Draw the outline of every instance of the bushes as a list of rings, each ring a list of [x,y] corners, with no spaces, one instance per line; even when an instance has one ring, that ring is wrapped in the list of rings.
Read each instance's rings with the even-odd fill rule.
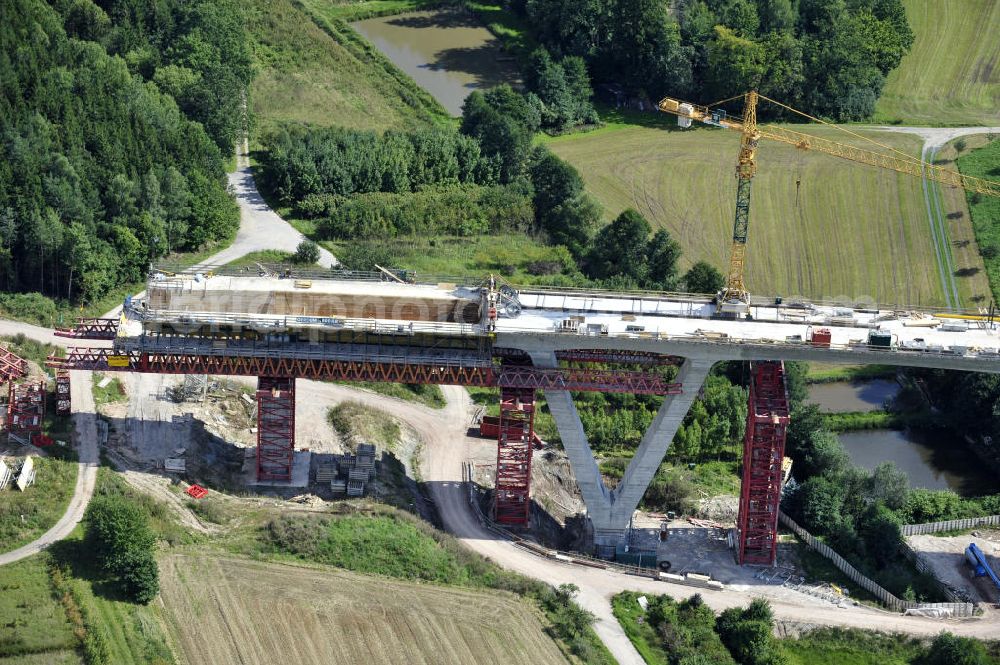
[[[122,496],[95,496],[86,510],[88,544],[99,562],[103,571],[116,580],[123,595],[137,603],[148,604],[159,592],[158,568],[154,557],[156,538],[149,526],[147,516],[139,506]]]
[[[316,228],[318,237],[325,239],[381,239],[402,235],[444,235],[469,236],[489,233],[522,232],[530,228],[532,221],[531,201],[520,186],[493,186],[455,185],[442,187],[432,187],[413,194],[378,193],[362,194],[350,197],[329,197],[323,203],[324,210],[329,216],[318,221]],[[319,206],[313,198],[308,204],[311,210]]]
[[[317,194],[346,196],[358,193],[385,192],[399,193],[417,191],[426,186],[464,183],[489,184],[497,180],[491,160],[481,155],[479,143],[475,139],[446,128],[427,129],[408,133],[390,131],[380,135],[373,132],[334,127],[321,128],[288,125],[263,137],[262,183],[288,205]],[[315,211],[317,203],[313,198],[307,205],[310,211]]]

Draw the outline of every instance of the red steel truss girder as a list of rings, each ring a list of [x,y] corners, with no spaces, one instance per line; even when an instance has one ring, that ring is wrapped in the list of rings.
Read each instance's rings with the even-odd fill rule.
[[[783,457],[786,432],[789,421],[788,403],[785,385],[783,364],[779,362],[752,363],[748,416],[744,450],[743,475],[738,522],[738,555],[740,564],[772,565],[776,554],[778,513],[780,501]]]
[[[0,348],[0,384],[12,381],[24,376],[27,370],[26,362],[18,356],[5,348]]]
[[[295,408],[294,379],[269,377],[258,378],[257,403],[257,423],[258,427],[257,448],[257,481],[286,481],[291,479],[294,452]]]
[[[119,323],[118,318],[77,318],[74,328],[57,328],[54,333],[57,336],[82,339],[113,340],[117,335]]]
[[[494,512],[496,521],[503,524],[526,526],[529,520],[531,463],[534,436],[533,425],[535,411],[533,389],[501,387],[501,405],[498,430],[498,447]]]
[[[643,372],[569,368],[544,369],[528,367],[457,366],[347,361],[315,359],[172,354],[115,353],[111,348],[68,348],[66,358],[50,357],[47,365],[58,368],[112,371],[116,370],[171,374],[205,374],[259,376],[287,376],[296,378],[457,385],[488,387],[494,386],[531,389],[551,389],[664,395],[681,393],[681,384],[667,382],[661,375]],[[109,358],[119,366],[109,366]]]

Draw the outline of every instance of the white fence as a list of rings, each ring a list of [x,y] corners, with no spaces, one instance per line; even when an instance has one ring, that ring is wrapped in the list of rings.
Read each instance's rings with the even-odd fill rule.
[[[791,530],[811,548],[827,558],[852,581],[873,595],[883,604],[891,609],[901,612],[908,610],[937,610],[954,617],[969,617],[975,614],[976,604],[964,602],[940,603],[921,603],[908,601],[898,598],[859,571],[827,545],[813,536],[781,511],[779,515],[780,522]]]
[[[994,515],[982,517],[970,518],[919,524],[903,525],[901,528],[902,535],[907,536],[934,533],[943,531],[964,530],[984,526],[996,526],[1000,525],[1000,515]]]

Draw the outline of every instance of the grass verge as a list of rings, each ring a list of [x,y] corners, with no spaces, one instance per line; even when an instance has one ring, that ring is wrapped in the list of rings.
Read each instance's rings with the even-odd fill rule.
[[[57,594],[52,590],[48,570],[48,556],[41,554],[0,568],[0,618],[0,663],[24,665],[30,663],[79,664],[83,662],[77,653],[80,643]]]
[[[33,461],[36,471],[36,483],[22,492],[13,487],[6,489],[0,507],[0,551],[11,551],[35,539],[53,526],[66,511],[75,487],[79,467],[75,462],[47,457],[35,457]]]
[[[102,387],[101,384],[107,376],[97,372],[93,377],[92,388],[93,396],[97,407],[127,400],[127,395],[123,383],[118,377],[111,377],[107,384]]]
[[[975,193],[967,193],[968,203],[976,243],[983,258],[994,301],[1000,300],[1000,198],[986,196]],[[959,170],[966,175],[1000,181],[1000,140],[994,140],[986,145],[958,158],[957,163]]]
[[[811,363],[807,367],[806,382],[810,384],[819,383],[828,383],[846,381],[867,381],[879,379],[893,379],[899,371],[895,367],[883,365],[847,365],[827,363]]]
[[[440,387],[436,385],[406,384],[371,382],[339,382],[345,385],[359,389],[367,390],[391,397],[424,405],[431,408],[440,409],[446,407],[446,401]]]
[[[393,450],[401,437],[401,428],[397,420],[385,412],[354,401],[344,401],[334,407],[329,408],[327,412],[328,421],[335,430],[344,437],[359,442],[367,442],[377,444],[386,449]]]

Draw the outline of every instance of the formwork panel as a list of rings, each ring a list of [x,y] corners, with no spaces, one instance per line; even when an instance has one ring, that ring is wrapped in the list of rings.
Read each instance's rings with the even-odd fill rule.
[[[262,377],[258,377],[257,402],[257,481],[291,481],[295,438],[295,407],[294,378],[282,377]]]
[[[776,554],[778,513],[781,495],[782,465],[786,435],[789,421],[789,410],[783,362],[758,362],[751,364],[751,380],[747,423],[744,446],[743,473],[738,522],[737,560],[742,565],[773,565]]]

